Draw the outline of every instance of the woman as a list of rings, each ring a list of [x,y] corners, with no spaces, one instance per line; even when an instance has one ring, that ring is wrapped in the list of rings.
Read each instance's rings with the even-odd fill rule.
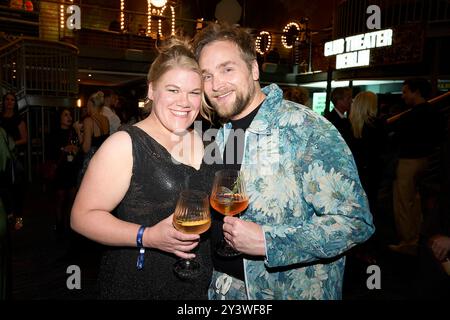
[[[82,166],[80,178],[82,178],[86,171],[90,161],[94,154],[109,135],[109,120],[102,114],[102,110],[104,103],[104,96],[103,92],[99,91],[90,96],[87,103],[87,116],[83,121],[82,129],[83,128],[82,135],[80,131],[77,132],[82,139],[81,143],[81,147],[84,154],[83,166]],[[82,130],[78,125],[75,129]]]
[[[351,106],[349,118],[353,135],[352,143],[350,145],[357,167],[359,176],[363,187],[367,195],[371,212],[374,217],[374,222],[377,230],[379,230],[377,214],[378,192],[385,168],[383,156],[385,152],[387,144],[387,134],[384,129],[383,122],[377,117],[378,111],[378,102],[377,95],[369,90],[356,95]],[[379,244],[377,233],[376,232],[368,241],[361,245],[354,247],[352,252],[357,259],[367,264],[376,264]]]
[[[0,116],[0,124],[5,130],[14,140],[16,148],[21,146],[25,146],[28,140],[27,129],[26,123],[19,114],[17,99],[14,93],[8,93],[3,96],[2,106],[3,106],[2,112]]]
[[[382,121],[377,118],[378,108],[377,99],[377,95],[369,91],[361,92],[354,98],[351,108],[349,118],[351,125],[354,139],[351,147],[355,160],[363,187],[367,194],[372,211],[376,200],[380,180],[383,170],[383,164],[382,157],[387,141],[387,135],[383,127]]]
[[[15,94],[11,93],[8,93],[3,96],[2,105],[2,111],[0,114],[0,125],[6,132],[9,137],[11,137],[14,142],[14,149],[10,149],[14,151],[14,181],[11,181],[12,185],[8,187],[8,195],[6,195],[4,200],[6,209],[10,220],[15,220],[15,229],[21,229],[23,221],[22,216],[23,206],[22,208],[25,177],[25,171],[24,167],[26,147],[28,141],[27,126],[24,120],[19,114],[17,99]]]
[[[53,182],[57,193],[56,204],[56,223],[55,227],[57,232],[63,232],[67,230],[69,226],[70,209],[75,195],[77,182],[77,175],[79,168],[79,143],[78,136],[75,130],[72,126],[73,122],[72,114],[70,108],[63,108],[59,114],[59,127],[54,131],[50,137],[47,149],[49,152],[49,159],[56,165],[55,176]]]
[[[172,216],[180,191],[187,188],[210,191],[210,168],[202,163],[203,145],[200,135],[189,129],[201,108],[203,91],[201,72],[188,46],[174,38],[160,53],[153,63],[148,74],[148,96],[152,103],[151,113],[147,118],[114,134],[105,142],[92,159],[74,203],[71,220],[72,228],[90,239],[115,248],[107,251],[102,262],[99,280],[101,297],[111,299],[207,299],[207,291],[212,271],[210,258],[209,241],[196,235],[183,234],[172,226]],[[172,267],[178,258],[193,258],[195,254],[204,268],[204,274],[192,281],[180,281],[173,272]],[[137,261],[140,251],[137,247],[140,242],[146,248],[141,271],[137,267]],[[110,214],[117,206],[116,215]],[[189,252],[198,246],[194,253]]]

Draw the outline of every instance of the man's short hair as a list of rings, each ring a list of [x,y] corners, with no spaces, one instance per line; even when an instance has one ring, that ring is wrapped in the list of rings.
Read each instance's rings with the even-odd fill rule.
[[[229,41],[236,44],[240,51],[243,59],[246,63],[250,71],[251,70],[252,64],[256,57],[255,40],[248,29],[225,23],[210,23],[208,26],[196,34],[193,40],[193,47],[195,55],[198,61],[201,52],[205,46],[215,41]]]
[[[338,87],[333,90],[331,94],[331,100],[336,107],[336,105],[338,100],[344,99],[347,94],[351,94],[351,88],[347,87]]]
[[[430,97],[431,93],[431,84],[426,79],[422,78],[411,78],[413,79],[408,79],[404,81],[403,86],[408,86],[411,92],[415,92],[419,91],[420,94],[422,98],[428,99]]]

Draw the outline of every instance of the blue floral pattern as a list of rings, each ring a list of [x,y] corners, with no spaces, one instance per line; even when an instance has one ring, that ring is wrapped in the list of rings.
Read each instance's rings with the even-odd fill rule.
[[[324,118],[305,107],[283,99],[281,89],[274,84],[262,89],[267,97],[245,135],[246,140],[242,169],[246,176],[250,205],[240,218],[260,224],[264,230],[267,254],[265,260],[244,258],[247,298],[254,299],[341,299],[345,259],[343,253],[354,246],[367,240],[375,232],[366,196],[362,188],[351,152],[335,128]],[[222,154],[231,126],[228,122],[219,132],[216,141]]]

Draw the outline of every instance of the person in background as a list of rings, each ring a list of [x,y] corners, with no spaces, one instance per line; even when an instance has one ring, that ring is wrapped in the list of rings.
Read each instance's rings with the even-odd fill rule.
[[[56,212],[55,229],[58,234],[66,233],[69,229],[70,209],[72,206],[76,191],[77,181],[77,175],[80,168],[79,140],[76,132],[72,125],[73,124],[72,111],[68,108],[62,108],[59,113],[59,126],[50,135],[48,147],[47,146],[49,160],[53,161],[56,166],[55,176],[52,182],[56,192]]]
[[[377,117],[378,113],[378,99],[376,94],[369,91],[357,93],[354,99],[351,108],[349,118],[353,135],[352,140],[353,142],[350,147],[354,157],[361,183],[367,195],[371,212],[374,217],[374,223],[377,230],[379,225],[377,217],[378,209],[378,193],[382,178],[386,169],[385,159],[384,156],[387,150],[388,136],[382,120]],[[359,260],[369,265],[374,263],[375,265],[379,247],[377,233],[375,233],[370,240],[361,245],[356,247],[353,251],[355,257]]]
[[[450,299],[450,196],[450,117],[447,124],[447,130],[441,146],[439,172],[439,181],[438,204],[427,216],[424,220],[424,225],[421,231],[421,236],[419,242],[419,273],[417,293],[419,299]]]
[[[84,118],[82,126],[74,127],[79,130],[83,129],[83,132],[77,132],[78,136],[82,136],[81,149],[84,155],[83,158],[83,164],[80,173],[79,182],[86,171],[91,159],[100,146],[109,136],[109,120],[101,113],[104,102],[104,96],[103,92],[99,91],[90,96],[87,103],[87,117]]]
[[[277,47],[275,47],[267,53],[265,57],[265,62],[278,64],[279,62],[280,64],[280,55]]]
[[[103,90],[104,96],[104,104],[102,109],[101,114],[108,118],[109,124],[109,134],[114,134],[112,133],[118,132],[117,131],[121,124],[121,120],[117,114],[116,113],[116,109],[118,102],[118,98],[117,94],[113,91],[109,89],[105,90]]]
[[[140,112],[138,104],[138,101],[133,100],[129,101],[124,97],[119,97],[118,102],[116,106],[116,111],[121,121],[122,125],[132,125],[140,121],[141,120],[140,116]]]
[[[353,142],[351,149],[357,166],[360,179],[363,187],[367,194],[372,213],[375,212],[375,207],[377,200],[377,195],[380,179],[384,171],[382,156],[385,151],[388,137],[382,121],[378,119],[378,102],[377,95],[367,90],[356,95],[353,101],[349,117],[353,136]]]
[[[331,100],[334,106],[332,111],[325,115],[326,119],[332,123],[340,133],[348,145],[351,145],[352,139],[352,132],[348,116],[349,115],[352,101],[352,89],[348,87],[338,87],[333,90],[331,94]]]
[[[25,120],[20,116],[18,106],[16,95],[13,93],[8,93],[3,96],[2,105],[2,111],[0,114],[0,124],[6,131],[14,140],[14,143],[17,149],[18,148],[24,149],[28,141],[28,137],[27,126]]]
[[[11,137],[14,142],[14,148],[9,151],[14,150],[13,158],[14,166],[14,181],[11,181],[12,185],[8,189],[9,196],[3,200],[10,220],[15,221],[15,229],[21,229],[23,222],[22,214],[23,210],[23,198],[25,190],[26,174],[24,165],[26,158],[26,148],[28,141],[28,131],[26,122],[19,113],[17,98],[14,93],[8,93],[3,96],[2,103],[2,110],[0,114],[0,125],[6,132],[9,137]]]
[[[404,254],[417,255],[417,248],[422,221],[422,205],[419,194],[420,185],[428,166],[430,156],[436,151],[440,138],[440,119],[436,109],[426,102],[431,93],[431,86],[427,80],[422,78],[408,79],[403,83],[402,92],[402,98],[410,110],[394,123],[392,128],[399,148],[399,157],[396,172],[396,177],[393,185],[394,217],[399,242],[388,246],[391,250]]]
[[[358,178],[357,171],[350,151],[336,129],[325,119],[308,108],[293,102],[284,100],[282,91],[275,83],[261,89],[259,81],[259,71],[256,59],[255,41],[246,29],[213,23],[197,34],[194,39],[194,50],[203,74],[205,93],[211,106],[226,123],[218,132],[215,141],[222,168],[240,170],[244,173],[250,205],[238,218],[227,216],[222,220],[215,214],[211,232],[212,242],[217,244],[224,235],[226,241],[244,256],[222,259],[214,256],[214,271],[209,293],[209,299],[341,299],[345,261],[344,253],[352,247],[367,240],[374,230],[366,196]]]
[[[120,32],[121,32],[121,26],[119,20],[119,18],[116,18],[110,22],[108,29],[109,31]]]
[[[287,87],[287,88],[283,90],[284,99],[292,101],[303,105],[309,107],[307,108],[312,108],[308,90],[305,88],[300,87],[296,86],[298,87]]]
[[[185,41],[174,38],[161,48],[160,53],[153,63],[148,74],[148,96],[151,102],[151,112],[148,117],[132,126],[128,126],[107,139],[92,159],[75,200],[72,210],[71,225],[74,230],[91,239],[108,246],[101,264],[99,280],[101,298],[112,299],[206,299],[212,271],[209,239],[195,234],[184,234],[173,227],[173,214],[179,194],[183,189],[211,190],[212,176],[210,167],[202,163],[204,150],[201,137],[193,130],[188,130],[202,107],[203,88],[201,72],[190,48]],[[205,272],[193,280],[180,280],[171,269],[178,258],[189,259],[196,255]],[[189,251],[196,247],[195,255]]]
[[[8,219],[7,217],[9,212],[11,212],[11,206],[10,204],[13,198],[11,192],[11,184],[10,180],[12,179],[11,162],[14,156],[12,151],[14,148],[14,143],[11,137],[9,137],[4,129],[0,126],[0,189],[0,199],[1,209],[4,210],[4,218],[6,222]],[[5,223],[0,229],[0,237],[3,237],[7,229],[6,227],[7,223]],[[3,208],[3,202],[9,205],[9,209]],[[0,248],[6,248],[1,246],[0,246]]]

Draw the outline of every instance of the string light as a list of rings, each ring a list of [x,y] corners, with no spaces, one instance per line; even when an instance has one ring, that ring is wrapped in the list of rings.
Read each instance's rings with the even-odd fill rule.
[[[162,36],[162,20],[163,19],[159,18],[158,23],[158,32],[159,36]],[[159,15],[161,16],[166,7],[165,6],[160,10]]]
[[[288,45],[287,40],[287,34],[293,26],[294,27],[297,29],[297,34],[293,42],[296,40],[298,40],[298,32],[300,32],[300,27],[298,23],[294,22],[290,22],[284,27],[283,32],[283,34],[281,38],[283,46],[288,49],[292,48],[294,44]]]
[[[125,28],[125,16],[124,11],[125,7],[124,0],[120,0],[120,29],[123,31]]]
[[[165,6],[159,10],[158,14],[160,17],[158,20],[158,33],[161,37],[162,35],[162,16],[167,7],[168,6]],[[173,6],[169,6],[169,7],[171,11],[171,29],[170,34],[173,35],[175,34],[175,9]]]
[[[152,2],[153,1],[149,0],[146,2],[148,3],[147,16],[147,33],[146,31],[147,36],[150,36],[151,34],[151,29],[152,7]]]
[[[13,67],[12,74],[13,72],[12,78],[15,79],[16,79],[16,75],[17,71],[16,66],[16,62],[12,62]]]
[[[257,38],[256,39],[255,46],[256,44],[256,51],[261,54],[263,55],[264,54],[268,51],[269,51],[271,47],[272,37],[270,33],[266,31],[261,31]],[[267,36],[267,43],[265,48],[263,49],[261,49],[261,42],[264,36]]]
[[[65,18],[64,9],[64,5],[60,5],[60,25],[61,29],[64,29],[65,27]]]
[[[171,30],[171,35],[175,35],[175,8],[172,6],[170,6],[171,10],[172,17]]]
[[[60,25],[61,29],[65,29],[65,10],[64,5],[60,5]],[[73,0],[70,0],[70,3],[73,4]]]

